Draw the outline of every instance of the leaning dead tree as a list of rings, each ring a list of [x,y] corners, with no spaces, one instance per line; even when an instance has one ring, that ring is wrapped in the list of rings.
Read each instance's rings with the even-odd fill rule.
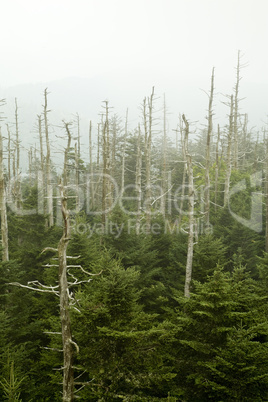
[[[185,126],[184,131],[184,145],[183,147],[188,179],[188,214],[189,220],[188,243],[186,269],[185,283],[184,292],[184,296],[188,298],[190,297],[190,287],[192,276],[193,253],[194,245],[194,178],[193,173],[192,158],[189,152],[188,146],[189,128],[189,124],[184,115],[181,115]]]

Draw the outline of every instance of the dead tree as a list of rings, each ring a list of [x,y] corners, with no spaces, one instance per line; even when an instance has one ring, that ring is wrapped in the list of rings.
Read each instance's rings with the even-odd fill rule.
[[[15,180],[15,194],[16,200],[15,198],[16,208],[19,210],[21,206],[21,193],[20,172],[20,152],[19,133],[18,112],[17,98],[15,98],[15,129],[16,133],[15,146],[15,150],[14,157],[16,158],[14,162],[15,162],[15,176],[14,174]]]
[[[95,193],[93,175],[93,159],[92,152],[93,148],[92,143],[92,123],[90,119],[89,128],[89,163],[90,181],[90,192],[91,208],[94,209],[95,203]],[[99,142],[99,139],[98,140]]]
[[[180,115],[179,129],[181,137],[181,144],[183,163],[183,174],[181,188],[181,197],[180,208],[179,212],[180,212],[178,220],[178,225],[180,226],[182,220],[184,203],[185,187],[187,170],[186,155],[185,150],[184,131],[182,120],[181,116]]]
[[[128,110],[127,108],[125,122],[125,126],[123,142],[122,158],[122,162],[121,179],[121,193],[123,193],[125,186],[125,162],[126,144],[128,128]]]
[[[187,169],[188,181],[188,213],[189,221],[188,244],[187,252],[186,271],[184,292],[184,296],[188,298],[190,297],[190,287],[192,276],[193,253],[194,249],[194,178],[193,173],[192,158],[189,152],[188,145],[189,128],[189,124],[184,115],[181,115],[185,126],[184,133],[184,150]]]
[[[80,168],[81,148],[81,143],[80,136],[81,138],[80,129],[80,118],[78,113],[76,114],[77,122],[77,143],[75,143],[75,177],[76,197],[77,195],[76,202],[76,211],[79,212],[80,204],[80,195],[79,191],[80,179]]]
[[[10,129],[8,124],[6,124],[8,136],[8,145],[7,149],[8,155],[8,169],[7,173],[8,177],[8,183],[10,183],[11,177],[11,136]]]
[[[137,199],[137,205],[136,226],[136,232],[137,236],[140,232],[141,220],[141,211],[142,205],[141,207],[142,197],[142,182],[141,178],[142,164],[141,142],[141,131],[140,124],[138,128],[137,144],[137,148],[136,169],[136,179]]]
[[[233,99],[233,95],[231,95],[230,102],[230,106],[229,125],[228,132],[227,145],[226,166],[225,180],[224,193],[224,206],[226,206],[229,200],[230,184],[231,171],[232,169],[231,151],[233,139],[233,123],[234,119],[233,114],[233,108],[234,104]]]
[[[166,107],[165,93],[164,95],[163,116],[163,145],[162,166],[162,184],[161,205],[161,212],[163,216],[164,218],[165,216],[166,206],[166,202],[167,182],[167,120],[166,116],[167,112]]]
[[[51,174],[51,164],[50,143],[49,138],[48,117],[48,113],[49,111],[47,105],[47,93],[48,95],[47,88],[46,88],[44,92],[44,101],[45,101],[43,109],[44,121],[45,132],[46,144],[47,151],[46,158],[46,177],[47,199],[47,205],[48,221],[48,225],[49,227],[53,226],[54,222],[53,207],[53,192]]]
[[[102,223],[105,228],[107,221],[107,177],[109,169],[109,155],[108,157],[109,148],[107,144],[109,138],[107,135],[108,130],[107,125],[108,123],[105,121],[103,128],[103,133],[102,137],[103,141],[102,144],[103,164],[103,168],[102,195]]]
[[[239,91],[239,84],[241,79],[240,74],[240,68],[241,70],[240,61],[240,52],[238,49],[238,55],[236,71],[236,81],[234,89],[234,112],[233,133],[234,138],[233,143],[233,165],[234,169],[238,169],[238,118],[239,98],[238,99]]]
[[[213,116],[213,108],[212,110],[213,105],[214,83],[214,66],[212,70],[211,82],[211,86],[209,98],[208,119],[207,139],[206,146],[206,156],[205,179],[205,186],[204,201],[205,199],[204,206],[204,213],[205,213],[204,217],[205,225],[208,226],[209,224],[210,201],[210,148],[213,126],[212,118]]]
[[[74,390],[75,386],[73,362],[75,351],[79,354],[79,346],[73,341],[71,328],[70,309],[76,302],[70,290],[70,286],[78,285],[89,282],[93,279],[79,280],[69,272],[72,268],[79,268],[85,275],[94,276],[94,274],[89,273],[83,269],[80,265],[68,265],[67,260],[79,257],[72,257],[67,255],[67,249],[71,234],[69,210],[67,205],[68,197],[66,193],[67,184],[67,165],[71,142],[71,136],[68,123],[64,123],[68,138],[67,146],[65,150],[63,175],[62,182],[59,186],[60,190],[61,209],[63,220],[63,232],[57,248],[48,247],[43,250],[42,254],[48,251],[56,252],[57,258],[57,264],[46,264],[45,267],[54,267],[58,268],[58,284],[54,286],[43,285],[38,281],[32,281],[25,285],[16,282],[9,284],[43,293],[51,293],[57,296],[60,302],[60,313],[63,359],[63,394],[62,398],[63,402],[74,402]],[[74,281],[71,284],[68,280],[68,272]]]
[[[1,219],[1,226],[2,248],[2,261],[8,261],[9,259],[8,235],[7,211],[6,204],[6,193],[4,176],[3,155],[3,144],[2,140],[1,125],[0,127],[0,197]]]
[[[220,126],[218,125],[217,137],[215,155],[215,198],[214,196],[215,212],[217,209],[218,189],[219,168],[219,160],[220,160],[219,156],[219,152],[220,134]]]
[[[38,213],[43,214],[44,214],[44,205],[45,205],[44,201],[45,191],[44,193],[45,179],[45,167],[44,160],[43,145],[42,124],[42,120],[41,115],[37,115],[38,121],[39,145],[40,151],[40,169],[38,172],[38,188],[39,192],[38,201]]]
[[[145,167],[146,171],[145,186],[145,208],[146,220],[147,228],[150,228],[151,224],[151,197],[152,193],[151,184],[151,158],[152,136],[153,105],[154,93],[154,88],[153,86],[151,95],[148,99],[148,114],[147,111],[147,101],[144,97],[143,108],[143,119],[145,138],[145,162],[146,166]],[[146,120],[148,116],[148,121]]]
[[[265,202],[266,216],[265,229],[266,227],[265,236],[265,250],[267,254],[268,252],[268,139],[266,139],[266,145],[265,143],[266,151],[265,159],[266,164],[265,169]]]
[[[63,185],[60,186],[61,201],[61,205],[63,221],[63,233],[58,245],[59,271],[59,285],[60,307],[60,314],[62,334],[63,354],[63,402],[71,402],[74,398],[74,383],[73,360],[73,345],[71,329],[71,325],[69,305],[69,288],[67,276],[67,249],[70,238],[70,224],[69,213],[67,203],[67,197],[65,191],[67,184],[67,169],[68,157],[71,141],[71,136],[68,125],[66,122],[65,126],[68,136],[68,143],[65,152],[64,164],[63,181]]]

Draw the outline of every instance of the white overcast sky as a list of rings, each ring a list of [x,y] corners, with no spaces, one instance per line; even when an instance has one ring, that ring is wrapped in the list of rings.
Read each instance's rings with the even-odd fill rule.
[[[141,93],[141,97],[149,95],[148,90],[154,85],[162,94],[166,88],[174,87],[179,94],[180,88],[194,87],[209,90],[211,70],[215,66],[215,84],[218,91],[230,94],[235,78],[235,68],[238,48],[244,54],[243,61],[248,62],[248,66],[243,72],[243,85],[254,85],[258,88],[268,88],[268,53],[267,49],[268,33],[268,0],[93,0],[1,0],[0,28],[1,38],[0,89],[20,84],[44,82],[70,77],[92,78],[97,77],[122,77],[122,85],[127,85],[130,91],[142,83],[147,92]],[[268,105],[261,104],[263,116],[265,106],[268,113]]]
[[[1,58],[0,69],[1,85],[6,86],[30,82],[47,81],[70,76],[90,77],[109,71],[126,71],[136,73],[152,73],[154,79],[158,74],[165,75],[174,74],[187,80],[207,76],[214,65],[219,71],[216,75],[232,74],[237,50],[241,49],[250,65],[247,71],[247,79],[259,82],[268,82],[268,54],[267,50],[268,30],[267,18],[268,14],[268,0],[94,0],[2,0],[1,5]]]

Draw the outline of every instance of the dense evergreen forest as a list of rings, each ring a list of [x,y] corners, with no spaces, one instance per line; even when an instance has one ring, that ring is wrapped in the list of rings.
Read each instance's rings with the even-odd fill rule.
[[[168,136],[168,110],[163,97],[161,114],[156,109],[156,95],[154,91],[140,104],[140,124],[134,129],[129,129],[128,115],[121,117],[113,113],[108,101],[104,101],[99,123],[96,128],[89,122],[87,159],[82,157],[79,117],[73,122],[59,122],[65,143],[61,169],[56,168],[51,155],[50,142],[53,135],[49,118],[49,93],[44,90],[44,103],[37,118],[39,146],[30,149],[27,174],[21,174],[21,147],[19,110],[16,100],[13,127],[1,114],[0,159],[1,249],[0,280],[0,400],[17,401],[113,401],[183,401],[187,402],[218,401],[268,401],[268,323],[267,319],[268,251],[268,145],[267,126],[257,131],[249,128],[247,113],[242,113],[239,92],[241,77],[241,61],[239,53],[233,93],[224,98],[227,118],[223,127],[214,123],[214,68],[208,94],[207,126],[197,127],[185,114],[178,115],[178,127]]]

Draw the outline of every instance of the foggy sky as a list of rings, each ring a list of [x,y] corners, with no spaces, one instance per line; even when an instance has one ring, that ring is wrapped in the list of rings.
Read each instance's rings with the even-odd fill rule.
[[[22,93],[17,86],[30,83],[45,88],[46,83],[70,78],[86,82],[85,89],[76,87],[77,91],[73,88],[72,93],[62,95],[69,98],[68,109],[75,113],[85,106],[81,113],[96,114],[102,100],[107,97],[119,111],[134,104],[138,107],[144,96],[148,96],[155,85],[157,95],[161,96],[165,93],[170,114],[175,118],[181,113],[186,113],[192,122],[206,116],[207,98],[203,90],[209,91],[211,71],[215,66],[215,119],[224,118],[227,112],[222,105],[223,95],[231,93],[234,85],[238,48],[243,55],[242,62],[248,65],[242,70],[241,97],[248,97],[241,104],[245,111],[252,115],[252,126],[265,119],[268,111],[268,53],[266,49],[268,34],[267,20],[268,2],[264,0],[80,0],[4,0],[1,5],[1,21],[0,25],[1,39],[0,93],[16,96],[16,90],[21,94],[21,102],[38,102],[30,98],[30,93]],[[135,124],[139,117],[137,109],[129,113]],[[59,108],[60,97],[58,93],[59,103],[54,107]],[[66,99],[62,98],[62,103],[66,104]],[[172,121],[171,129],[175,128]],[[53,104],[53,89],[51,96]]]

